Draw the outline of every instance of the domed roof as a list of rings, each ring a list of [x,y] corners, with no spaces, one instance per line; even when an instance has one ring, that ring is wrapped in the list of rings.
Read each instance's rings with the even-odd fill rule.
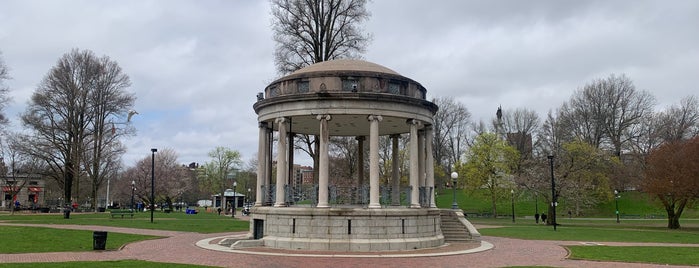
[[[291,75],[301,74],[314,72],[337,71],[351,71],[374,72],[391,74],[396,75],[401,75],[396,72],[386,67],[370,62],[361,60],[343,59],[339,59],[337,60],[333,60],[316,63],[298,70],[292,73]]]

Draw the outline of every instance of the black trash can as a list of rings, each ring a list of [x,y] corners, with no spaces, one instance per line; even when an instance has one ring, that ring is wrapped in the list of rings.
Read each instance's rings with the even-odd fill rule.
[[[93,250],[105,250],[106,247],[107,233],[106,231],[94,231],[93,234]]]
[[[70,217],[70,211],[71,213],[70,209],[64,209],[63,211],[64,215],[64,219],[69,219]]]

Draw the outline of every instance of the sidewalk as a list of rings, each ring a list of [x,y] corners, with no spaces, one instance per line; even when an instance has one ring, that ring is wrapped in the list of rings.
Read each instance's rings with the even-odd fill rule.
[[[294,252],[293,256],[280,251],[273,256],[217,251],[198,247],[196,243],[203,240],[224,236],[242,235],[246,232],[209,234],[96,226],[62,225],[40,225],[22,224],[22,226],[37,226],[55,228],[92,230],[162,236],[167,238],[139,242],[130,244],[117,251],[103,251],[52,253],[0,254],[0,263],[27,262],[52,262],[120,260],[133,259],[158,262],[193,264],[223,267],[331,267],[335,268],[350,267],[487,267],[522,266],[581,267],[645,267],[684,267],[647,264],[602,262],[570,260],[566,259],[568,252],[560,245],[580,245],[584,243],[567,241],[537,241],[483,236],[482,240],[493,244],[494,248],[483,252],[435,257],[413,257],[404,255],[400,258],[394,258],[377,256],[367,257],[333,257],[332,255],[311,257],[297,255],[304,252]],[[619,243],[604,243],[611,245],[655,245],[678,246],[675,244]],[[0,226],[14,224],[0,223]],[[681,246],[699,246],[698,244]]]

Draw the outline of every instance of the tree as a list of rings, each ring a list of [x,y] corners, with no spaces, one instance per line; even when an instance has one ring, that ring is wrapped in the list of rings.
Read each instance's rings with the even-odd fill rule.
[[[645,172],[646,177],[642,184],[642,188],[645,192],[658,198],[662,203],[668,215],[668,229],[680,229],[680,224],[679,220],[685,207],[696,201],[699,197],[699,179],[696,174],[699,174],[699,164],[696,160],[699,156],[699,135],[689,140],[683,141],[672,141],[665,144],[656,149],[649,155]]]
[[[0,51],[0,126],[4,126],[9,122],[7,118],[4,113],[4,109],[10,100],[9,95],[8,97],[9,89],[4,83],[4,80],[8,80],[10,79],[8,67],[6,66],[4,61],[2,57],[2,53]]]
[[[190,183],[190,172],[186,166],[179,164],[177,154],[172,148],[165,148],[155,153],[154,160],[152,154],[149,154],[140,160],[132,167],[125,171],[117,187],[121,189],[131,189],[131,182],[134,182],[135,190],[135,199],[140,200],[149,205],[151,204],[151,187],[156,191],[154,193],[155,197],[154,203],[160,203],[165,202],[168,207],[172,208],[171,200],[176,199],[181,195],[188,191],[193,187]],[[154,171],[155,177],[152,177]],[[152,181],[156,184],[153,186]]]
[[[312,64],[329,60],[344,58],[359,58],[364,51],[370,39],[369,35],[364,35],[360,30],[360,24],[369,19],[370,13],[365,9],[366,0],[272,0],[272,9],[274,39],[276,43],[275,52],[275,65],[280,73],[287,74]],[[299,135],[296,141],[292,142],[296,148],[305,152],[313,159],[314,173],[314,178],[318,178],[318,155],[319,145],[317,136],[304,135]]]
[[[84,171],[88,171],[93,185],[92,196],[96,196],[96,190],[105,176],[100,175],[102,169],[106,175],[114,166],[102,158],[109,153],[119,154],[119,145],[114,136],[104,135],[108,126],[107,119],[120,117],[133,106],[134,96],[123,92],[130,84],[128,78],[117,65],[106,56],[99,58],[91,51],[74,49],[69,53],[64,54],[43,79],[33,94],[26,110],[21,116],[22,124],[31,130],[31,133],[22,137],[23,151],[45,162],[51,172],[45,175],[54,179],[63,187],[66,202],[72,199],[73,188],[79,189],[80,175]],[[77,191],[77,199],[81,192]]]
[[[365,7],[367,0],[272,0],[272,7],[274,39],[276,43],[275,54],[275,64],[279,72],[284,74],[289,73],[314,63],[341,58],[358,58],[360,54],[364,52],[370,37],[362,33],[360,25],[371,16]]]
[[[220,146],[209,152],[208,156],[211,158],[211,162],[206,162],[201,168],[198,175],[199,181],[199,186],[203,189],[207,190],[211,193],[219,193],[223,198],[225,190],[231,187],[237,173],[241,170],[242,164],[241,156],[239,152],[228,148]],[[224,211],[226,211],[226,204],[222,202],[221,206]]]
[[[461,181],[457,184],[466,185],[473,189],[481,188],[485,188],[490,196],[492,209],[493,217],[497,217],[497,207],[496,209],[497,198],[507,192],[515,186],[511,174],[519,157],[517,150],[498,137],[493,133],[485,133],[476,137],[474,143],[466,153],[465,164],[457,167],[461,174],[465,174],[465,176],[460,176]]]
[[[611,191],[609,185],[609,179],[611,168],[619,164],[618,158],[610,156],[603,151],[581,141],[576,141],[563,144],[562,151],[557,157],[555,172],[557,194],[567,201],[572,208],[574,215],[579,216],[584,208],[589,208],[601,202],[609,199]]]
[[[433,99],[433,101],[439,108],[434,117],[433,126],[434,135],[433,146],[434,161],[435,165],[440,167],[440,174],[449,174],[452,166],[459,162],[465,151],[468,144],[468,132],[471,116],[470,112],[463,104],[455,102],[453,98],[442,97]],[[442,185],[441,181],[437,180],[434,185]],[[435,179],[441,179],[437,175]]]
[[[597,148],[610,147],[616,156],[621,156],[622,150],[630,148],[629,142],[638,134],[637,126],[644,117],[651,113],[655,100],[653,96],[644,91],[637,91],[631,80],[624,75],[618,76],[613,74],[605,79],[597,79],[575,92],[569,101],[563,104],[559,112],[559,119],[567,133],[567,141],[582,140]]]
[[[694,96],[689,96],[682,99],[679,105],[674,105],[660,113],[660,124],[663,131],[659,134],[664,138],[665,141],[674,141],[685,140],[699,135],[699,100]]]

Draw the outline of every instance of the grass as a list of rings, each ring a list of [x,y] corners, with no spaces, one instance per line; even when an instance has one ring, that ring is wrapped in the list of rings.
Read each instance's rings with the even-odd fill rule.
[[[230,217],[220,216],[215,213],[209,213],[187,214],[180,212],[166,213],[158,212],[154,213],[154,220],[152,224],[150,221],[150,213],[136,213],[133,219],[128,217],[122,218],[111,218],[109,213],[70,213],[70,219],[64,219],[62,213],[36,214],[30,214],[0,215],[0,221],[12,223],[43,224],[58,224],[91,225],[162,230],[209,233],[232,232],[248,230],[250,225],[248,221],[235,220]]]
[[[616,247],[608,246],[569,246],[567,247],[571,252],[570,259],[578,259],[604,261],[631,262],[650,263],[666,265],[699,265],[699,248],[693,247],[655,247],[633,246]]]
[[[559,226],[555,232],[551,226],[539,225],[541,226],[510,226],[503,228],[483,228],[478,231],[483,235],[516,238],[530,240],[552,240],[575,241],[613,242],[646,242],[669,243],[686,243],[690,244],[699,242],[699,232],[695,231],[656,229],[610,228],[594,226]]]
[[[659,202],[645,193],[635,192],[621,192],[621,197],[618,201],[620,214],[625,215],[638,215],[642,218],[653,216],[654,217],[665,218],[667,214]],[[456,194],[456,200],[459,208],[468,213],[488,214],[492,214],[492,206],[490,201],[490,197],[485,190],[468,191],[461,189],[457,189]],[[538,208],[539,213],[546,212],[547,201],[540,197],[535,197],[532,193],[524,191],[524,192],[515,193],[515,215],[529,215],[533,216]],[[584,217],[615,218],[615,199],[610,199],[591,208],[582,211]],[[450,208],[453,201],[453,193],[451,189],[438,190],[435,200],[437,206],[441,208]],[[511,198],[508,192],[507,196],[499,197],[496,202],[497,212],[498,215],[511,215]],[[687,206],[684,211],[680,221],[686,219],[699,218],[699,208]],[[560,198],[558,212],[562,215],[566,214],[569,208],[564,197]]]
[[[33,227],[5,226],[0,226],[0,253],[29,253],[52,252],[72,252],[93,250],[93,232],[85,230],[73,230]],[[117,249],[128,243],[149,239],[154,239],[159,237],[151,236],[108,232],[107,237],[106,250],[113,250]]]
[[[0,264],[0,268],[32,268],[36,267],[43,268],[67,268],[80,267],[103,268],[129,268],[133,267],[138,268],[142,267],[157,268],[177,268],[212,267],[210,266],[206,266],[183,264],[152,262],[133,260],[121,260],[119,261],[86,262],[69,262],[47,263],[18,263]]]

